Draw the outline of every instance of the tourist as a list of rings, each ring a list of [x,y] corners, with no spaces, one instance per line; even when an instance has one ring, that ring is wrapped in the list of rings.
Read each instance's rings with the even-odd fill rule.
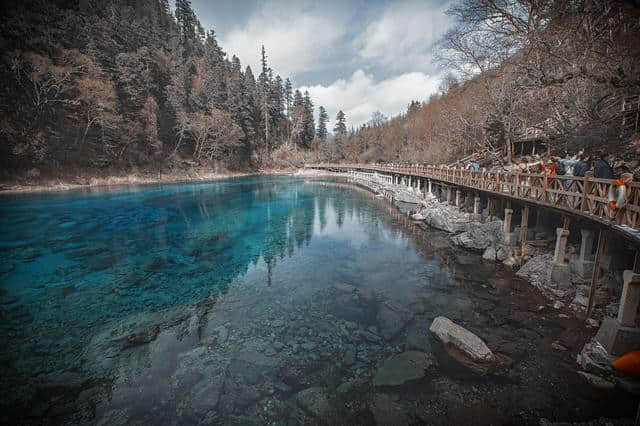
[[[613,169],[609,163],[610,156],[609,153],[605,153],[594,162],[594,177],[598,178],[607,179],[613,179],[614,177]]]
[[[584,177],[589,169],[589,165],[585,158],[584,154],[579,155],[579,161],[575,164],[573,172],[574,176],[579,177]]]

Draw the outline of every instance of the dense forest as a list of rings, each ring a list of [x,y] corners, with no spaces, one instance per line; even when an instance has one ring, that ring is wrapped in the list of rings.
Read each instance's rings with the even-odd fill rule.
[[[344,155],[347,160],[444,163],[478,150],[503,148],[508,159],[514,141],[533,135],[551,148],[554,154],[583,149],[589,153],[608,150],[621,155],[637,148],[638,112],[640,89],[640,4],[636,1],[582,0],[573,1],[557,0],[463,0],[454,4],[448,12],[457,24],[443,38],[437,48],[438,59],[447,73],[438,93],[425,102],[411,102],[406,113],[387,121],[369,123],[353,134],[345,144]]]
[[[0,67],[3,79],[0,130],[2,167],[6,174],[26,172],[37,175],[44,171],[53,175],[70,171],[114,171],[165,168],[169,170],[201,165],[214,169],[253,170],[263,167],[282,166],[278,161],[286,159],[288,151],[307,150],[328,137],[326,113],[322,107],[317,130],[314,121],[314,107],[309,94],[293,90],[291,81],[275,74],[268,64],[267,52],[262,48],[262,67],[256,77],[250,67],[243,68],[238,57],[229,58],[218,43],[214,31],[205,32],[188,0],[176,0],[174,10],[168,0],[48,1],[28,0],[7,9],[1,25],[2,61]]]
[[[317,124],[310,93],[301,93],[269,67],[268,49],[262,48],[261,70],[243,67],[239,58],[226,55],[213,30],[205,31],[188,0],[146,0],[27,0],[5,9],[0,31],[2,88],[0,107],[0,143],[3,178],[76,173],[110,173],[137,170],[183,170],[194,166],[216,170],[254,170],[301,165],[305,161],[365,161],[446,162],[479,149],[507,147],[530,130],[552,147],[628,149],[639,126],[632,127],[623,109],[640,94],[640,9],[637,2],[605,0],[460,0],[447,11],[456,23],[436,48],[439,62],[447,72],[439,92],[423,102],[411,101],[406,112],[388,120],[379,113],[359,129],[348,131],[344,112],[340,111],[331,130],[326,110],[320,105]],[[415,93],[415,98],[425,98],[429,94]]]

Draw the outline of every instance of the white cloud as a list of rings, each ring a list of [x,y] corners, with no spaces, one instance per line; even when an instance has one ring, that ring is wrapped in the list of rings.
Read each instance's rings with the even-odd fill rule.
[[[340,79],[328,86],[317,85],[298,88],[302,91],[308,90],[317,109],[321,105],[326,108],[330,118],[330,129],[333,128],[336,114],[341,109],[346,114],[348,127],[357,127],[369,120],[373,112],[378,110],[390,117],[405,111],[411,100],[424,100],[437,91],[440,80],[440,76],[433,76],[420,72],[405,73],[382,81],[376,82],[373,76],[360,69],[353,73],[348,80]]]
[[[435,42],[441,37],[451,24],[450,18],[444,13],[448,5],[430,5],[422,0],[409,2],[391,3],[379,18],[369,23],[364,31],[353,39],[352,45],[362,59],[373,61],[379,65],[392,69],[404,70],[409,69],[427,69],[432,68],[432,49]]]
[[[277,6],[271,3],[268,8],[266,4],[256,10],[244,26],[235,28],[223,36],[220,43],[230,57],[235,54],[245,64],[250,64],[257,78],[260,71],[260,53],[261,45],[265,45],[269,66],[278,74],[284,77],[311,70],[316,70],[322,67],[335,44],[345,33],[346,26],[344,21],[335,17],[324,15],[315,9],[301,6],[296,10],[296,5]]]

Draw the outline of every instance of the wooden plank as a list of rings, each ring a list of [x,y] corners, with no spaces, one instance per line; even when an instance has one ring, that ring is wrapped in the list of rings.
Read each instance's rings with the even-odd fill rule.
[[[603,255],[604,248],[606,241],[606,231],[601,228],[599,232],[598,239],[597,249],[594,263],[593,267],[593,271],[588,301],[586,316],[588,319],[591,315],[592,311],[594,307],[596,286],[599,278],[600,260],[602,253]]]

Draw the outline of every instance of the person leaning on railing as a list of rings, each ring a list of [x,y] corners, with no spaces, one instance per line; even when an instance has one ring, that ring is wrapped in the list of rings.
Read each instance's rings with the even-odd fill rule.
[[[607,153],[603,153],[594,163],[594,177],[596,178],[609,179],[613,179],[614,177],[613,169],[609,163],[610,155]]]

